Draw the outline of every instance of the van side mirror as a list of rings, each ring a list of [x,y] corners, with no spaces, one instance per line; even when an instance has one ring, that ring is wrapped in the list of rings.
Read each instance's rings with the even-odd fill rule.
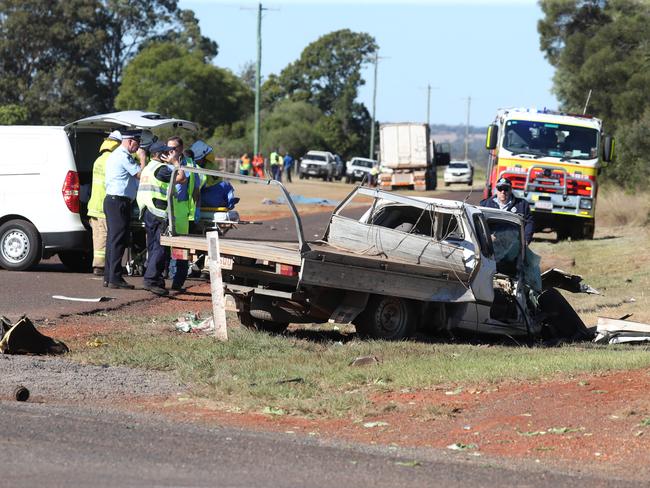
[[[603,156],[602,158],[603,162],[607,163],[611,162],[614,158],[614,154],[615,142],[614,138],[611,136],[606,136],[604,140],[603,151]]]
[[[488,126],[486,138],[486,150],[494,150],[497,146],[498,131],[498,127],[495,123]]]

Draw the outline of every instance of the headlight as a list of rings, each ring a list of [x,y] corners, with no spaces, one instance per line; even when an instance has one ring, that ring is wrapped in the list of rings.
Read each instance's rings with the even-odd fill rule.
[[[580,200],[579,207],[581,209],[587,210],[591,210],[592,208],[592,200],[590,199],[584,199],[584,198]]]

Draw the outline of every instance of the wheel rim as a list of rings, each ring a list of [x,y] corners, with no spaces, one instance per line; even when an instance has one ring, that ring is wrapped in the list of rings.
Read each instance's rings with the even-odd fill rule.
[[[28,236],[23,232],[17,229],[13,229],[3,235],[0,250],[0,251],[4,260],[13,264],[18,264],[25,260],[30,251],[30,244]]]
[[[378,329],[382,331],[382,335],[389,336],[393,336],[401,332],[404,327],[406,316],[406,311],[401,302],[393,300],[389,301],[384,301],[378,309],[376,315],[376,323]]]

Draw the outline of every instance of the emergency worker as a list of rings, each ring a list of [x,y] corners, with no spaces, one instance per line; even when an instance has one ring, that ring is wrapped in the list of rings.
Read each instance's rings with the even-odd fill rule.
[[[264,178],[264,159],[261,153],[257,153],[259,154],[255,155],[252,161],[253,171],[253,175],[258,177],[259,178]]]
[[[533,216],[530,210],[530,206],[526,200],[516,197],[512,192],[512,184],[509,178],[502,177],[497,182],[495,196],[481,201],[480,205],[484,207],[493,208],[509,211],[518,214],[524,218],[524,234],[527,246],[532,240],[534,229],[534,223]]]
[[[93,164],[91,195],[88,205],[88,216],[92,232],[93,250],[93,259],[92,266],[94,275],[103,276],[105,264],[106,250],[107,226],[103,206],[106,193],[105,184],[105,167],[106,161],[109,156],[121,143],[121,135],[119,131],[115,130],[109,134],[107,138],[103,141],[100,147],[100,154]]]
[[[371,168],[370,175],[370,179],[369,183],[371,187],[376,187],[378,183],[379,168],[376,164]]]
[[[187,180],[183,183],[176,183],[174,202],[174,230],[177,235],[189,235],[189,224],[194,221],[199,195],[201,181],[197,173],[182,170]],[[178,136],[173,136],[166,141],[170,151],[164,159],[166,163],[178,164],[179,168],[188,167],[197,167],[192,159],[183,156],[183,140]],[[171,289],[184,292],[183,285],[187,277],[189,266],[188,260],[171,258],[169,262],[169,274],[172,281]]]
[[[168,224],[167,206],[168,208],[167,194],[174,165],[179,168],[177,160],[174,164],[167,164],[161,160],[168,155],[171,148],[161,141],[153,142],[150,148],[150,161],[142,171],[137,196],[137,202],[140,209],[140,218],[144,221],[146,233],[147,251],[148,258],[146,270],[144,276],[144,288],[159,296],[168,295],[163,276],[166,260],[166,250],[160,243],[160,236]],[[186,182],[187,178],[184,171],[178,171],[175,178],[175,183],[182,184]]]
[[[135,288],[123,278],[122,262],[123,255],[128,242],[128,230],[131,218],[132,204],[136,197],[138,182],[143,165],[136,163],[132,155],[139,149],[142,130],[122,130],[121,134],[122,138],[121,145],[112,152],[106,160],[105,179],[106,194],[103,206],[107,224],[107,235],[106,262],[104,272],[104,285],[111,288],[128,289]]]
[[[294,158],[287,152],[285,156],[284,155],[283,166],[285,171],[286,171],[287,180],[290,184],[292,181],[292,173],[294,162]]]
[[[281,181],[282,169],[283,160],[279,153],[279,149],[270,153],[270,162],[272,177],[273,180]]]
[[[245,153],[241,156],[240,160],[239,169],[239,173],[242,175],[248,176],[250,174],[251,166],[251,160],[247,153]],[[246,183],[245,180],[244,183]]]

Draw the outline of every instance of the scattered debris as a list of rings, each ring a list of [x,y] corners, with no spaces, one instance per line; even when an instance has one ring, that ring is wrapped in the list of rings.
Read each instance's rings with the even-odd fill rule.
[[[622,319],[615,319],[603,317],[598,317],[596,329],[596,336],[594,340],[595,343],[604,344],[637,343],[650,342],[650,324],[629,321]],[[630,317],[627,314],[625,318]]]
[[[108,344],[107,343],[107,342],[99,338],[95,338],[91,341],[87,341],[86,344],[89,347],[98,348],[96,347],[101,347]]]
[[[186,333],[193,332],[207,332],[214,331],[214,324],[211,316],[202,320],[198,313],[188,313],[183,317],[179,317],[175,325],[177,331]]]
[[[14,390],[14,396],[16,400],[16,401],[23,402],[27,401],[30,395],[30,394],[29,390],[25,387],[21,385],[18,385]]]
[[[348,364],[350,366],[357,367],[371,365],[375,365],[381,363],[381,361],[378,357],[373,355],[367,356],[361,356],[356,358]]]
[[[478,445],[473,443],[467,444],[459,443],[455,443],[447,446],[447,449],[459,451],[471,450],[475,450],[478,449]]]
[[[53,295],[52,297],[53,299],[73,301],[86,302],[102,302],[109,301],[114,299],[113,297],[109,297],[103,296],[95,298],[87,298],[71,297],[59,295]]]
[[[280,416],[282,415],[286,415],[286,411],[284,409],[280,408],[267,406],[262,411],[262,413],[272,415],[276,415]]]
[[[0,343],[0,352],[7,354],[61,354],[69,352],[69,348],[62,342],[41,334],[27,316],[23,316],[5,332]],[[3,317],[1,318],[3,332],[7,325],[7,319]]]
[[[399,466],[412,467],[417,467],[422,466],[420,462],[416,460],[411,460],[413,461],[396,461],[395,464]]]
[[[300,377],[295,377],[297,378],[292,378],[280,380],[276,381],[275,384],[279,384],[296,383],[303,383],[304,381],[304,379]]]
[[[363,423],[363,427],[368,428],[372,428],[386,426],[390,425],[387,423],[389,422],[381,421],[374,421],[372,422],[367,422]]]
[[[462,387],[459,387],[455,389],[450,391],[445,391],[445,395],[451,396],[453,395],[457,395],[461,393],[462,393],[463,389]]]

